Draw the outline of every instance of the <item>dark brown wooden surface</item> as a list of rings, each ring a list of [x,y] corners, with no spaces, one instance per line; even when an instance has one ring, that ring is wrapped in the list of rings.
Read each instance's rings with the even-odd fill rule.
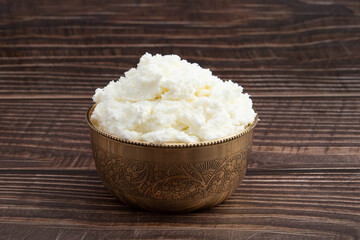
[[[360,2],[356,0],[310,0],[182,1],[156,1],[104,0],[92,1],[0,0],[0,239],[360,239]],[[218,76],[238,82],[250,94],[261,120],[256,129],[252,156],[248,174],[234,195],[218,207],[200,212],[176,215],[155,214],[132,209],[119,203],[104,188],[97,176],[93,162],[84,114],[91,103],[91,97],[95,89],[118,77],[137,63],[138,59],[144,52],[168,54],[173,53],[210,69]]]

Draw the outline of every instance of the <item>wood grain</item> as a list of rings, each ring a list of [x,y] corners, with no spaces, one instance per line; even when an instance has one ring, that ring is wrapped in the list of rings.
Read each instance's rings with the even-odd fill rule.
[[[245,236],[259,239],[264,237],[314,239],[356,239],[360,237],[360,193],[360,171],[295,171],[289,172],[279,171],[250,171],[241,185],[232,197],[219,206],[205,211],[176,215],[156,214],[134,210],[116,201],[103,187],[94,170],[0,170],[0,217],[7,222],[0,225],[0,235],[18,239],[25,237],[36,239],[44,234],[53,239],[58,235],[59,239],[75,238],[84,235],[89,239],[121,237],[153,239],[157,238],[174,239],[190,238],[195,239],[238,239]]]
[[[240,83],[251,95],[334,95],[355,94],[360,91],[359,75],[360,29],[359,5],[353,1],[342,3],[331,1],[314,2],[308,1],[243,1],[239,3],[228,1],[194,1],[165,1],[161,0],[136,4],[130,1],[89,1],[86,8],[80,8],[78,1],[66,1],[60,6],[49,1],[34,1],[30,4],[19,0],[5,2],[0,20],[0,92],[2,96],[10,97],[48,95],[82,96],[86,98],[92,95],[95,88],[104,86],[111,80],[116,79],[130,68],[135,66],[140,56],[145,52],[169,54],[174,53],[200,65],[212,69],[215,74],[226,80],[230,79]]]
[[[360,168],[360,114],[359,97],[337,98],[318,97],[308,98],[294,98],[258,97],[253,99],[257,111],[261,120],[255,130],[253,152],[250,167],[255,169],[328,168]],[[0,137],[0,168],[94,168],[90,145],[89,133],[85,121],[85,113],[92,103],[90,99],[86,100],[79,99],[21,100],[11,99],[13,100],[0,100],[0,129],[2,133]]]
[[[355,0],[270,0],[165,1],[98,0],[94,1],[64,0],[60,2],[48,0],[0,0],[0,239],[261,239],[360,239],[360,231],[360,2]],[[146,52],[168,54],[173,53],[212,70],[214,74],[225,80],[231,79],[243,86],[245,91],[250,93],[261,120],[256,128],[251,162],[246,178],[234,195],[220,206],[205,211],[178,215],[155,214],[132,209],[116,201],[104,188],[97,176],[92,158],[87,127],[84,118],[95,89],[103,86],[137,64],[139,57]]]

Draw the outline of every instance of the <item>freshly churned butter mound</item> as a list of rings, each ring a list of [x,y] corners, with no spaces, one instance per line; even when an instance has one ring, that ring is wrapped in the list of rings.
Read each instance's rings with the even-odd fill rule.
[[[176,55],[167,55],[163,56],[158,54],[154,56],[146,53],[141,58],[137,68],[133,68],[126,72],[124,77],[120,77],[119,81],[112,81],[102,89],[97,89],[93,99],[97,105],[92,113],[91,120],[97,127],[106,132],[128,140],[145,141],[155,143],[178,142],[197,142],[216,139],[237,134],[255,119],[256,114],[252,108],[252,102],[248,94],[242,92],[242,87],[231,81],[224,81],[213,75],[209,69],[204,69],[195,63],[190,63]]]

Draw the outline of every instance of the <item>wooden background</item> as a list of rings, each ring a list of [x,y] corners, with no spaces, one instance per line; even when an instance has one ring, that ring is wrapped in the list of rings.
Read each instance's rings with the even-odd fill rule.
[[[0,0],[0,239],[275,239],[360,239],[360,2],[356,0],[256,0],[220,1],[197,0],[176,1],[154,0],[99,0],[95,1],[73,0],[54,1],[46,0]],[[87,128],[84,117],[95,89],[103,86],[136,65],[140,56],[146,52],[167,54],[172,53],[212,69],[215,75],[238,82],[251,95],[261,120],[256,130],[250,167],[247,176],[234,195],[218,207],[205,211],[176,215],[155,214],[132,209],[116,201],[103,187],[94,167]]]

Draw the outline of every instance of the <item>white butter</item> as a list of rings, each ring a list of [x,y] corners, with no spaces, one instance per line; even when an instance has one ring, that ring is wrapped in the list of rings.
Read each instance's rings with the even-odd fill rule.
[[[209,69],[204,69],[195,63],[190,63],[176,55],[167,55],[163,56],[158,54],[154,56],[146,53],[141,58],[137,68],[133,68],[125,73],[125,77],[120,77],[119,81],[112,81],[102,89],[97,89],[93,99],[97,105],[91,117],[92,122],[101,130],[125,139],[139,141],[143,141],[155,143],[178,142],[196,142],[212,140],[237,134],[255,120],[256,114],[252,108],[252,102],[248,94],[242,92],[242,87],[231,81],[224,81],[213,75]]]

